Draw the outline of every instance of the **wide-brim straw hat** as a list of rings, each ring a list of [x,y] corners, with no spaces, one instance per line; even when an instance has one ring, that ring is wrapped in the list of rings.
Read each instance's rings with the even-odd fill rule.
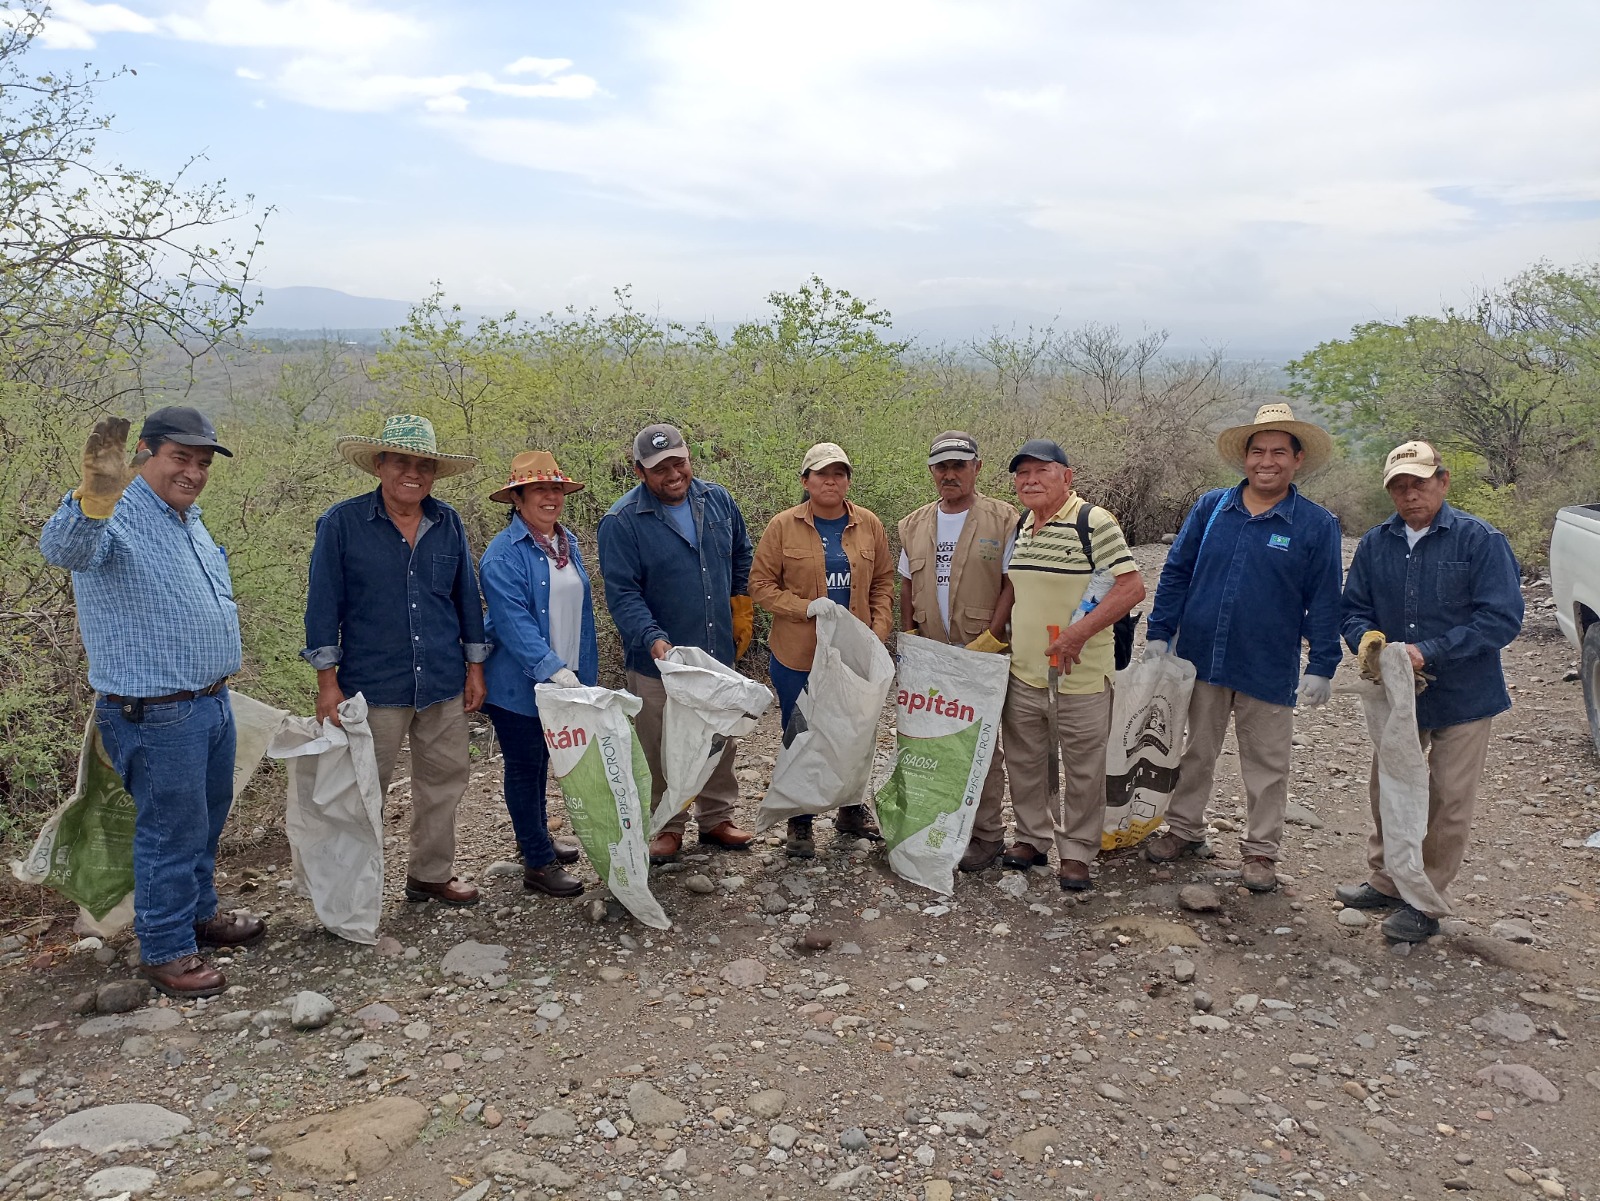
[[[478,465],[477,457],[442,453],[438,448],[434,427],[429,419],[418,415],[400,414],[387,417],[378,437],[341,436],[336,443],[338,451],[345,460],[369,474],[377,475],[376,458],[386,452],[402,453],[415,457],[435,460],[437,464],[436,477],[443,478],[463,473]]]
[[[1282,431],[1299,439],[1304,456],[1298,472],[1310,473],[1323,467],[1333,457],[1334,445],[1332,436],[1320,426],[1296,419],[1288,403],[1275,402],[1260,406],[1252,423],[1227,428],[1218,435],[1216,444],[1219,455],[1230,465],[1243,469],[1248,443],[1252,435],[1267,431]]]
[[[537,482],[556,482],[562,484],[564,493],[570,494],[584,489],[586,485],[568,476],[563,472],[552,453],[545,451],[525,451],[517,454],[512,460],[508,482],[490,495],[490,502],[514,504],[518,490],[525,485]]]

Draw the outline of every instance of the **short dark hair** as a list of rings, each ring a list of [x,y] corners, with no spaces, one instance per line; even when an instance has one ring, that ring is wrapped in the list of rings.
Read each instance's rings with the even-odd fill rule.
[[[837,466],[843,468],[847,478],[853,478],[853,471],[850,463],[835,461],[807,471],[802,473],[802,480],[806,479],[815,471],[820,471],[828,467],[832,467]]]
[[[147,451],[152,457],[157,454],[162,446],[171,440],[168,436],[152,434],[141,439]]]
[[[1303,453],[1303,447],[1301,441],[1293,434],[1283,430],[1254,431],[1247,439],[1244,450],[1248,453],[1253,438],[1260,432],[1283,432],[1289,437],[1294,454],[1299,455]]]

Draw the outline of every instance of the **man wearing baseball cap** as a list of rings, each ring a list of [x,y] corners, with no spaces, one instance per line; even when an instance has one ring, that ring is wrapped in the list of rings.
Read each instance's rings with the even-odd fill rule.
[[[598,554],[608,607],[623,643],[627,688],[644,702],[634,724],[653,777],[651,809],[658,805],[666,788],[661,759],[661,736],[666,694],[656,663],[676,645],[697,646],[731,667],[748,647],[754,622],[748,586],[753,550],[741,512],[726,488],[694,477],[691,455],[681,431],[670,424],[652,424],[639,431],[632,444],[633,469],[640,482],[609,509],[598,528]],[[729,850],[746,850],[755,836],[734,823],[739,788],[734,772],[737,741],[729,739],[722,758],[693,804],[701,843]],[[651,863],[670,863],[680,854],[688,812],[676,816],[649,844]]]
[[[983,465],[975,438],[963,431],[944,431],[933,440],[926,460],[938,498],[899,521],[898,533],[902,548],[899,563],[902,630],[946,644],[997,651],[1005,648],[989,631],[1003,583],[1003,558],[1015,535],[1019,515],[1012,505],[978,492],[977,482]],[[981,871],[994,863],[1003,847],[1004,829],[1002,814],[1005,774],[1003,749],[997,744],[976,812],[971,837],[958,867],[965,872]]]
[[[1511,708],[1500,653],[1519,634],[1524,613],[1519,566],[1503,533],[1446,503],[1450,474],[1432,444],[1414,440],[1395,448],[1386,458],[1383,480],[1397,513],[1361,537],[1342,594],[1342,633],[1368,679],[1381,679],[1378,657],[1387,642],[1403,643],[1418,681],[1415,722],[1429,769],[1428,825],[1422,848],[1424,873],[1442,897],[1462,866],[1494,716]],[[1378,795],[1378,766],[1374,757],[1369,786],[1374,825],[1368,846],[1368,880],[1336,888],[1335,895],[1346,907],[1394,910],[1381,926],[1385,936],[1395,942],[1420,942],[1439,931],[1438,920],[1404,903],[1386,869]]]
[[[70,570],[95,699],[94,718],[104,750],[134,801],[134,927],[140,943],[141,973],[164,994],[185,998],[217,995],[227,987],[225,976],[198,953],[201,946],[234,947],[259,940],[266,928],[259,917],[221,913],[214,885],[215,853],[233,798],[235,727],[226,682],[241,666],[240,628],[226,558],[203,524],[198,504],[215,454],[231,457],[206,417],[191,407],[166,407],[150,413],[140,429],[136,456],[130,466],[125,449],[130,422],[116,417],[97,422],[84,449],[82,484],[65,498],[40,535],[40,549],[47,561]]]

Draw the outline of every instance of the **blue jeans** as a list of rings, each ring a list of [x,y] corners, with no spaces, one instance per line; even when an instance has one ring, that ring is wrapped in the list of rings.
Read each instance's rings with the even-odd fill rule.
[[[787,731],[797,700],[809,680],[809,671],[798,671],[788,668],[771,655],[769,659],[769,676],[780,705],[780,713],[783,729]]]
[[[525,715],[486,703],[482,708],[492,721],[504,758],[503,772],[505,801],[526,868],[540,868],[555,861],[555,849],[548,832],[546,798],[549,756],[541,723],[537,715]]]
[[[135,803],[134,864],[135,930],[145,964],[161,965],[197,952],[194,926],[217,915],[214,875],[216,849],[232,803],[236,735],[227,689],[215,696],[149,707],[141,723],[126,721],[118,706],[102,699],[96,702],[95,717],[104,747]]]

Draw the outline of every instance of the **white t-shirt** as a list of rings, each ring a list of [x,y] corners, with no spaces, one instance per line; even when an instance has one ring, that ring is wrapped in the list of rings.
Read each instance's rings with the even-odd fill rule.
[[[584,591],[583,582],[574,563],[570,559],[566,566],[558,570],[552,560],[550,564],[549,624],[551,648],[559,655],[568,668],[576,672],[581,654],[583,605]]]
[[[948,630],[949,624],[949,592],[954,552],[966,522],[970,509],[950,515],[941,510],[937,511],[936,549],[936,580],[937,598],[941,616]],[[909,580],[911,573],[908,555],[902,550],[898,573]]]
[[[1405,531],[1408,544],[1408,549],[1414,548],[1418,541],[1429,532],[1430,527],[1425,527],[1420,530],[1414,529],[1406,524]]]

